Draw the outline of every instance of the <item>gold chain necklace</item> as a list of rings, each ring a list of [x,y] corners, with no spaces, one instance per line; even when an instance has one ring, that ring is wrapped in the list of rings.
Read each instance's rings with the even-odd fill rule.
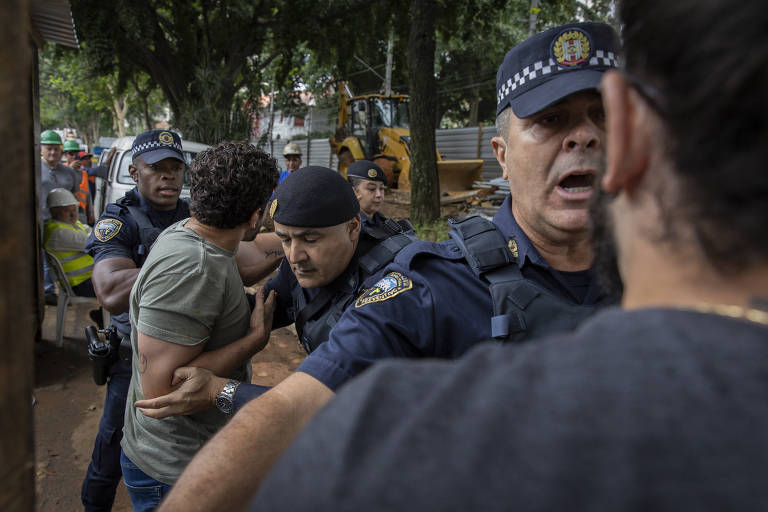
[[[751,308],[746,308],[734,305],[724,304],[696,303],[689,308],[702,313],[710,313],[736,319],[743,319],[764,325],[768,325],[768,312],[759,309]]]

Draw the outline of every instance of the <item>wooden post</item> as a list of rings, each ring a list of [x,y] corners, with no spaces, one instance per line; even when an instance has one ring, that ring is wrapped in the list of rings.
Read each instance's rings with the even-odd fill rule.
[[[5,184],[0,215],[4,235],[0,256],[0,358],[0,480],[0,511],[29,512],[34,510],[34,461],[32,396],[34,373],[33,347],[37,323],[36,302],[38,298],[37,285],[36,210],[34,176],[34,160],[40,156],[34,154],[33,113],[33,44],[30,36],[29,0],[8,0],[3,4],[4,26],[0,33],[0,138],[15,150],[6,153],[4,163],[0,169]]]

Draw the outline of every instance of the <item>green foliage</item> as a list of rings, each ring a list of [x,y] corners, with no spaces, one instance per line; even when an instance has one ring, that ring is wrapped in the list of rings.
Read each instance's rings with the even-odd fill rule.
[[[449,239],[449,227],[447,222],[443,219],[438,219],[438,220],[416,224],[414,226],[417,235],[421,240],[437,242],[444,241]]]
[[[73,128],[86,139],[86,143],[93,144],[101,132],[102,124],[108,124],[111,120],[111,97],[107,86],[110,76],[91,77],[82,63],[76,50],[48,44],[39,55],[40,81],[40,115],[41,125],[45,127]]]

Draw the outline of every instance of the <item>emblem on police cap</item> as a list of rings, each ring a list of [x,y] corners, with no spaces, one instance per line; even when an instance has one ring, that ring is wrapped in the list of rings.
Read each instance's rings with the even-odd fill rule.
[[[572,28],[561,33],[555,40],[552,46],[552,51],[554,58],[559,65],[565,67],[575,67],[589,60],[591,49],[590,39],[587,33],[580,29]]]
[[[269,210],[269,212],[270,218],[274,218],[274,215],[276,211],[278,204],[278,203],[277,199],[274,199],[271,204]]]
[[[378,174],[376,170],[372,168],[368,170],[367,173],[370,178],[376,178]]]
[[[105,219],[99,221],[94,228],[94,235],[96,239],[102,242],[106,242],[108,241],[118,234],[123,224],[122,222],[116,219]]]
[[[172,145],[174,141],[173,136],[170,132],[166,131],[159,133],[158,135],[158,141],[165,145]]]

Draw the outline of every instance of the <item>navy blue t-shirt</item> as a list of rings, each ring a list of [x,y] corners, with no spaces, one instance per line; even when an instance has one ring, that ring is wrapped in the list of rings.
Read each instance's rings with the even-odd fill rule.
[[[153,226],[163,230],[175,222],[189,217],[189,207],[187,199],[180,199],[175,210],[159,211],[152,209],[135,188],[126,193],[124,197],[114,203],[107,205],[87,241],[85,251],[93,257],[95,263],[111,258],[128,258],[133,260],[137,267],[141,267],[146,258],[147,254],[140,254],[139,247],[141,243],[138,224],[125,206],[130,205],[138,206],[147,216]],[[128,312],[111,316],[112,322],[123,336],[129,336],[131,331]]]

